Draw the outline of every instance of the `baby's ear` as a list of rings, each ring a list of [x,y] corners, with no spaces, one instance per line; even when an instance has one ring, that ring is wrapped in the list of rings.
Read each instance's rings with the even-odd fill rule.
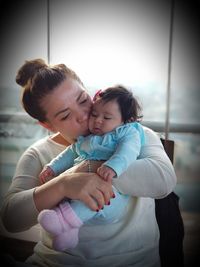
[[[47,122],[44,122],[38,121],[38,125],[39,124],[43,127],[50,131],[55,132],[55,131],[51,124]]]
[[[128,122],[126,123],[130,123],[135,121],[136,120],[132,117],[126,121]]]

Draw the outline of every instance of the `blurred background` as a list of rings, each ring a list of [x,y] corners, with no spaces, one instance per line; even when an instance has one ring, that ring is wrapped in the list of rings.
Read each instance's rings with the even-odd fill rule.
[[[78,73],[92,97],[98,89],[121,83],[130,88],[142,103],[144,119],[142,123],[158,132],[164,136],[175,141],[174,165],[178,180],[175,192],[180,196],[180,205],[185,227],[185,234],[184,247],[186,264],[190,265],[192,260],[200,251],[200,179],[200,93],[200,4],[198,0],[186,1],[168,0],[125,0],[121,1],[115,0],[40,0],[30,1],[20,0],[12,1],[0,1],[0,37],[1,41],[0,50],[0,155],[0,196],[1,200],[7,190],[13,176],[16,164],[24,150],[32,143],[48,133],[37,125],[37,122],[24,113],[20,103],[20,89],[15,82],[15,76],[18,69],[27,59],[42,58],[51,64],[64,63]]]

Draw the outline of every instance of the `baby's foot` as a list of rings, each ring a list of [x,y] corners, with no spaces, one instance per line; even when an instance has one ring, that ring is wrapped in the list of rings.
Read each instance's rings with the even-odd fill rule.
[[[76,247],[78,243],[78,239],[79,229],[77,228],[73,228],[66,232],[62,233],[58,235],[53,238],[53,248],[58,251],[64,251],[66,249],[71,249]]]
[[[38,217],[38,221],[43,228],[48,232],[51,234],[56,235],[58,235],[64,231],[66,231],[69,229],[69,225],[64,220],[63,222],[63,218],[60,213],[58,209],[53,209],[51,210],[45,210],[41,211]]]

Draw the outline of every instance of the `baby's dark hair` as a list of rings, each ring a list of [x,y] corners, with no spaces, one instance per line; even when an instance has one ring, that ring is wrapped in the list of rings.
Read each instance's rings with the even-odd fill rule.
[[[140,121],[143,116],[141,114],[141,107],[136,98],[134,97],[132,92],[123,86],[119,85],[116,86],[108,88],[102,91],[101,91],[95,96],[94,101],[99,99],[105,102],[106,103],[113,100],[116,100],[119,106],[121,113],[124,124],[125,123],[133,121]]]

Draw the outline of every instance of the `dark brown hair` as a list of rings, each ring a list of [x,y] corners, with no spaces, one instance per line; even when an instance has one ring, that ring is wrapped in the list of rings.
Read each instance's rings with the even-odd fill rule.
[[[143,116],[141,114],[141,107],[136,98],[134,97],[132,92],[123,86],[119,85],[116,86],[108,88],[99,92],[95,97],[94,101],[99,99],[105,102],[106,103],[113,100],[116,100],[119,106],[121,113],[124,124],[125,123],[133,121],[140,121]]]
[[[68,77],[73,79],[77,81],[82,85],[84,85],[80,79],[76,74],[76,73],[63,64],[54,65],[50,65],[46,64],[44,60],[40,59],[33,59],[35,60],[26,61],[20,68],[17,73],[16,78],[16,83],[22,86],[23,90],[22,95],[22,104],[27,113],[34,118],[42,122],[46,122],[46,114],[44,109],[42,108],[41,101],[45,96],[49,94]]]

